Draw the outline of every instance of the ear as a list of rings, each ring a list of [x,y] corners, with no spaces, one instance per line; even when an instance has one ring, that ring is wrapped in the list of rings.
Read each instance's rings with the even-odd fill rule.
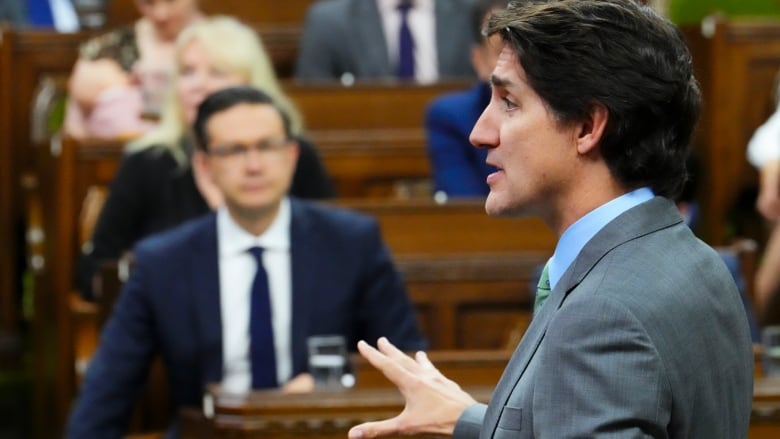
[[[588,154],[596,150],[603,136],[609,117],[609,111],[602,103],[592,103],[586,118],[582,123],[580,132],[577,138],[577,150],[579,154]]]
[[[196,180],[204,178],[211,180],[211,171],[210,166],[209,155],[199,149],[196,149],[193,154],[191,159],[192,161],[191,165],[192,165],[194,175]]]

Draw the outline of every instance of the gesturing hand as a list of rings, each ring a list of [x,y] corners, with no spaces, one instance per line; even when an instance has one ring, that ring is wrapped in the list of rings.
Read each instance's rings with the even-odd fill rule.
[[[457,419],[465,409],[476,402],[469,394],[462,390],[458,384],[441,374],[422,351],[417,352],[414,358],[409,357],[389,342],[386,338],[382,337],[377,341],[378,351],[363,341],[358,342],[358,350],[367,360],[397,386],[405,400],[405,407],[398,416],[386,420],[364,423],[353,427],[349,432],[349,438],[353,439],[370,438],[395,434],[418,434],[422,433],[452,435]]]

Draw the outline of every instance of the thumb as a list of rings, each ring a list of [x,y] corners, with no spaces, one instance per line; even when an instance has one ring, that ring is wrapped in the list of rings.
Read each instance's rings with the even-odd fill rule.
[[[391,435],[399,433],[398,428],[398,415],[396,417],[380,421],[368,422],[354,426],[348,431],[348,439],[365,439]]]

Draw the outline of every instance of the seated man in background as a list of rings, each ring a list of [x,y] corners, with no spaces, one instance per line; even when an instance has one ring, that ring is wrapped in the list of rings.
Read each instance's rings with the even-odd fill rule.
[[[473,74],[467,55],[470,43],[469,35],[462,30],[468,29],[469,0],[334,0],[317,2],[310,7],[304,25],[296,68],[296,79],[304,81],[340,81],[348,86],[355,80],[367,80],[396,79],[429,83],[445,78],[472,78]]]
[[[171,92],[164,101],[159,126],[126,146],[127,152],[111,182],[108,195],[100,212],[90,241],[83,246],[79,266],[79,290],[86,299],[91,300],[93,276],[101,260],[117,259],[144,237],[173,227],[208,212],[221,204],[221,194],[201,176],[200,160],[193,160],[191,130],[198,106],[207,95],[227,86],[251,85],[272,96],[289,117],[299,152],[297,166],[290,188],[290,194],[300,198],[328,198],[334,195],[332,183],[314,144],[302,137],[303,124],[302,118],[275,76],[272,62],[257,33],[251,28],[232,17],[210,16],[190,25],[179,34],[174,47]]]
[[[470,132],[490,99],[489,77],[502,46],[499,35],[494,35],[488,38],[483,35],[482,30],[487,20],[493,13],[506,7],[508,0],[477,0],[473,7],[471,28],[473,40],[471,60],[480,82],[470,90],[448,94],[437,99],[429,106],[426,115],[425,126],[427,134],[427,147],[434,180],[434,190],[436,194],[442,193],[449,197],[477,196],[484,197],[490,192],[485,178],[496,169],[486,163],[487,150],[473,147],[469,141]]]
[[[206,384],[218,383],[229,392],[281,386],[290,389],[306,388],[307,355],[306,340],[311,335],[340,334],[354,347],[358,340],[386,335],[405,350],[424,349],[426,344],[418,329],[415,313],[374,220],[348,211],[313,204],[287,196],[298,153],[288,117],[269,96],[254,88],[242,86],[217,91],[201,104],[195,121],[194,134],[209,177],[224,195],[224,205],[218,211],[142,241],[135,249],[135,266],[102,333],[100,345],[87,370],[81,392],[68,424],[68,438],[120,437],[154,355],[159,354],[165,364],[174,410],[184,406],[199,407]],[[168,431],[175,437],[175,425]]]

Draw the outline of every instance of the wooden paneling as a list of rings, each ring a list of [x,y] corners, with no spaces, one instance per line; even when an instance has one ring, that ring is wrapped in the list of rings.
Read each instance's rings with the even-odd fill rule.
[[[746,160],[746,145],[756,128],[767,119],[774,109],[774,80],[780,68],[780,21],[730,20],[717,19],[705,22],[705,35],[697,28],[687,28],[685,34],[693,53],[695,66],[702,88],[704,100],[703,114],[694,141],[702,162],[702,170],[699,198],[701,202],[701,236],[712,245],[725,245],[733,235],[728,220],[740,192],[757,185],[756,172]]]
[[[12,148],[10,126],[6,125],[10,119],[13,108],[10,99],[5,98],[11,94],[12,85],[10,80],[11,74],[11,32],[6,28],[0,25],[0,97],[0,153],[0,212],[4,212],[0,216],[0,242],[4,243],[0,252],[0,332],[15,330],[19,317],[15,311],[17,307],[16,301],[17,293],[16,289],[17,277],[16,251],[15,226],[18,218],[13,215],[14,195],[14,186],[13,153]]]

